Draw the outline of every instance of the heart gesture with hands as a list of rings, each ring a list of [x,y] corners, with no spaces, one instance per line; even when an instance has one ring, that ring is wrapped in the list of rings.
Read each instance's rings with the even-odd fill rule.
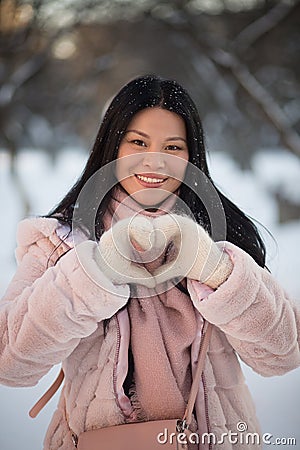
[[[222,251],[201,226],[190,218],[176,214],[166,214],[150,220],[140,215],[119,221],[101,236],[96,257],[98,266],[115,284],[132,283],[139,284],[151,288],[172,279],[187,277],[202,282],[215,289],[227,279],[231,272],[233,265],[228,254]],[[152,252],[153,260],[159,255],[166,253],[166,263],[161,265],[151,274],[144,266],[145,258],[136,259],[136,253],[141,251],[140,255],[147,255],[148,251]],[[172,247],[170,259],[166,251]]]

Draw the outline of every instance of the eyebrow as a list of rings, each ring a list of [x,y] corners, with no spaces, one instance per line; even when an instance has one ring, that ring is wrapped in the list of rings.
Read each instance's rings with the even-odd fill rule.
[[[131,130],[127,130],[126,133],[133,132],[138,134],[144,137],[149,139],[151,137],[145,133],[144,132],[133,129],[129,129]],[[187,143],[186,139],[183,138],[179,136],[172,136],[174,137],[170,137],[166,138],[166,141],[175,141],[180,140],[186,143]]]

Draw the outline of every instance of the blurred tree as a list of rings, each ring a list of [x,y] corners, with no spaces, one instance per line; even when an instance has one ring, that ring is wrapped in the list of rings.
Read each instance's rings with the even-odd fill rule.
[[[250,167],[252,154],[261,148],[282,146],[300,156],[300,145],[297,133],[299,126],[299,69],[297,61],[299,46],[299,20],[300,4],[295,0],[274,1],[270,0],[85,0],[3,0],[0,4],[0,145],[10,151],[14,174],[14,158],[20,148],[31,147],[48,151],[54,159],[60,148],[67,146],[90,147],[99,123],[102,110],[108,100],[122,84],[138,74],[153,72],[176,79],[187,87],[198,105],[207,132],[209,149],[229,151],[242,168]]]

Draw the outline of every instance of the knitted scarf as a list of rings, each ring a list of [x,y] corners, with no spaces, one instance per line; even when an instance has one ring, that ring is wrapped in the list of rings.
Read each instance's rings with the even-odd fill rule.
[[[131,293],[131,298],[127,306],[130,320],[131,334],[131,346],[134,362],[134,384],[131,390],[131,402],[138,411],[143,420],[151,420],[175,418],[183,415],[190,391],[192,378],[190,365],[191,357],[191,346],[197,331],[197,317],[192,303],[189,297],[174,286],[164,292],[149,289],[140,285],[133,285]],[[158,216],[172,211],[176,198],[174,194],[168,197],[156,211],[145,210],[123,191],[118,190],[111,202],[104,218],[105,229],[107,229],[117,221],[139,214],[144,214],[150,221]],[[143,264],[150,273],[167,259],[166,254],[153,261]]]

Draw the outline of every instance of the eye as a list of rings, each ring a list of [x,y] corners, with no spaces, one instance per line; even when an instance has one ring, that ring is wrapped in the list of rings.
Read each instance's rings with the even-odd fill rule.
[[[169,145],[165,148],[168,150],[174,151],[181,150],[182,150],[182,147],[181,147],[177,145]]]
[[[132,143],[138,146],[144,147],[146,146],[145,142],[139,139],[133,139],[135,140],[131,140],[131,144]]]

